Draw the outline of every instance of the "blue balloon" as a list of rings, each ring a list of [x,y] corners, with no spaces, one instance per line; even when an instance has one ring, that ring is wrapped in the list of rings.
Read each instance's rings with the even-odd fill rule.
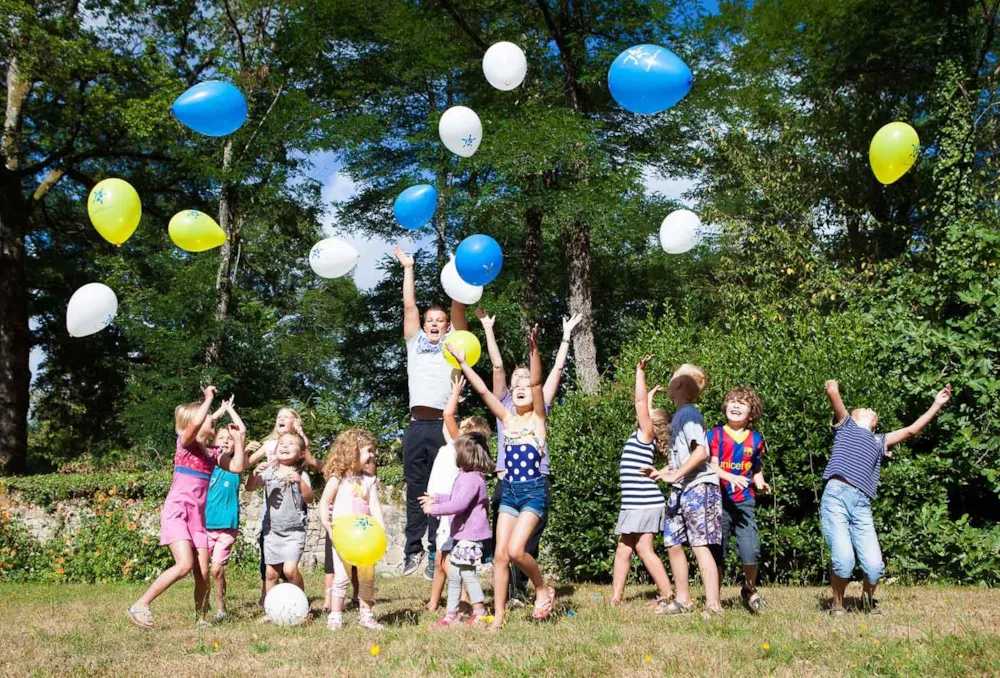
[[[667,110],[686,96],[693,82],[693,75],[688,66],[673,52],[661,46],[645,44],[633,47],[621,53],[610,66],[608,77],[608,85],[613,98],[623,107],[632,112],[643,114],[655,114]]]
[[[239,89],[229,83],[220,81],[206,81],[193,86],[180,95],[171,106],[172,112],[179,121],[191,129],[204,135],[217,137],[229,135],[241,127],[247,118],[248,111],[246,99]]]
[[[393,207],[394,215],[399,224],[407,229],[414,230],[421,229],[430,222],[436,209],[438,198],[436,189],[431,184],[421,184],[409,188],[402,192],[396,199]]]
[[[503,263],[503,255],[500,245],[491,236],[477,234],[468,237],[461,242],[456,250],[455,263],[458,274],[465,282],[471,285],[482,286],[492,282],[500,273]]]

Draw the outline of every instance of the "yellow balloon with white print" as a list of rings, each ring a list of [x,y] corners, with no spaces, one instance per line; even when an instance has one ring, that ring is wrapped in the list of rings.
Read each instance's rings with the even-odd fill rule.
[[[353,514],[336,518],[330,534],[333,545],[339,557],[346,563],[356,566],[370,566],[378,562],[384,556],[387,546],[387,538],[383,527],[371,515]]]
[[[473,333],[463,330],[451,332],[445,339],[444,347],[442,352],[444,357],[449,364],[456,369],[460,369],[460,364],[448,349],[450,343],[465,352],[465,361],[470,367],[475,366],[481,356],[481,345],[478,339]]]
[[[176,214],[169,222],[168,230],[171,240],[180,248],[190,252],[201,252],[221,246],[226,240],[226,234],[218,224],[208,215],[197,210],[186,210]]]

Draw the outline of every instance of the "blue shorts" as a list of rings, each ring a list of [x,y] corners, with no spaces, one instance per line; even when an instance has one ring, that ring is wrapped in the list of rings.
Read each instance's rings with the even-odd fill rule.
[[[545,518],[548,507],[548,502],[546,490],[546,478],[542,476],[532,480],[515,482],[509,481],[505,478],[502,482],[502,491],[499,512],[516,517],[522,512],[526,511],[535,514],[541,519]]]

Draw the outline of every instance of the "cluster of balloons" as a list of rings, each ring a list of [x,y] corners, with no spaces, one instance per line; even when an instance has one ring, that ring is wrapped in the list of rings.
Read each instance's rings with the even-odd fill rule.
[[[240,128],[246,120],[248,111],[245,96],[232,84],[220,81],[206,81],[189,88],[174,101],[170,109],[179,121],[196,132],[213,137],[227,136]],[[97,183],[89,194],[87,208],[91,223],[101,236],[114,245],[120,246],[134,234],[141,220],[142,206],[138,192],[127,182],[118,178],[109,178]],[[109,325],[117,313],[117,298],[110,288],[100,283],[90,283],[78,289],[72,296],[68,305],[66,319],[68,333],[75,338],[98,332]],[[210,216],[196,210],[183,210],[170,219],[168,230],[171,240],[180,248],[190,252],[202,252],[222,245],[228,236]]]

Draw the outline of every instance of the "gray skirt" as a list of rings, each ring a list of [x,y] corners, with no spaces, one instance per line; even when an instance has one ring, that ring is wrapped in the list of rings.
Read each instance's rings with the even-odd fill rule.
[[[298,562],[304,552],[306,540],[306,531],[304,526],[290,527],[276,526],[272,524],[264,536],[264,560],[266,565],[280,565],[286,562]]]
[[[651,533],[656,534],[662,532],[665,525],[665,506],[637,509],[621,509],[616,528],[616,534],[640,534]]]

